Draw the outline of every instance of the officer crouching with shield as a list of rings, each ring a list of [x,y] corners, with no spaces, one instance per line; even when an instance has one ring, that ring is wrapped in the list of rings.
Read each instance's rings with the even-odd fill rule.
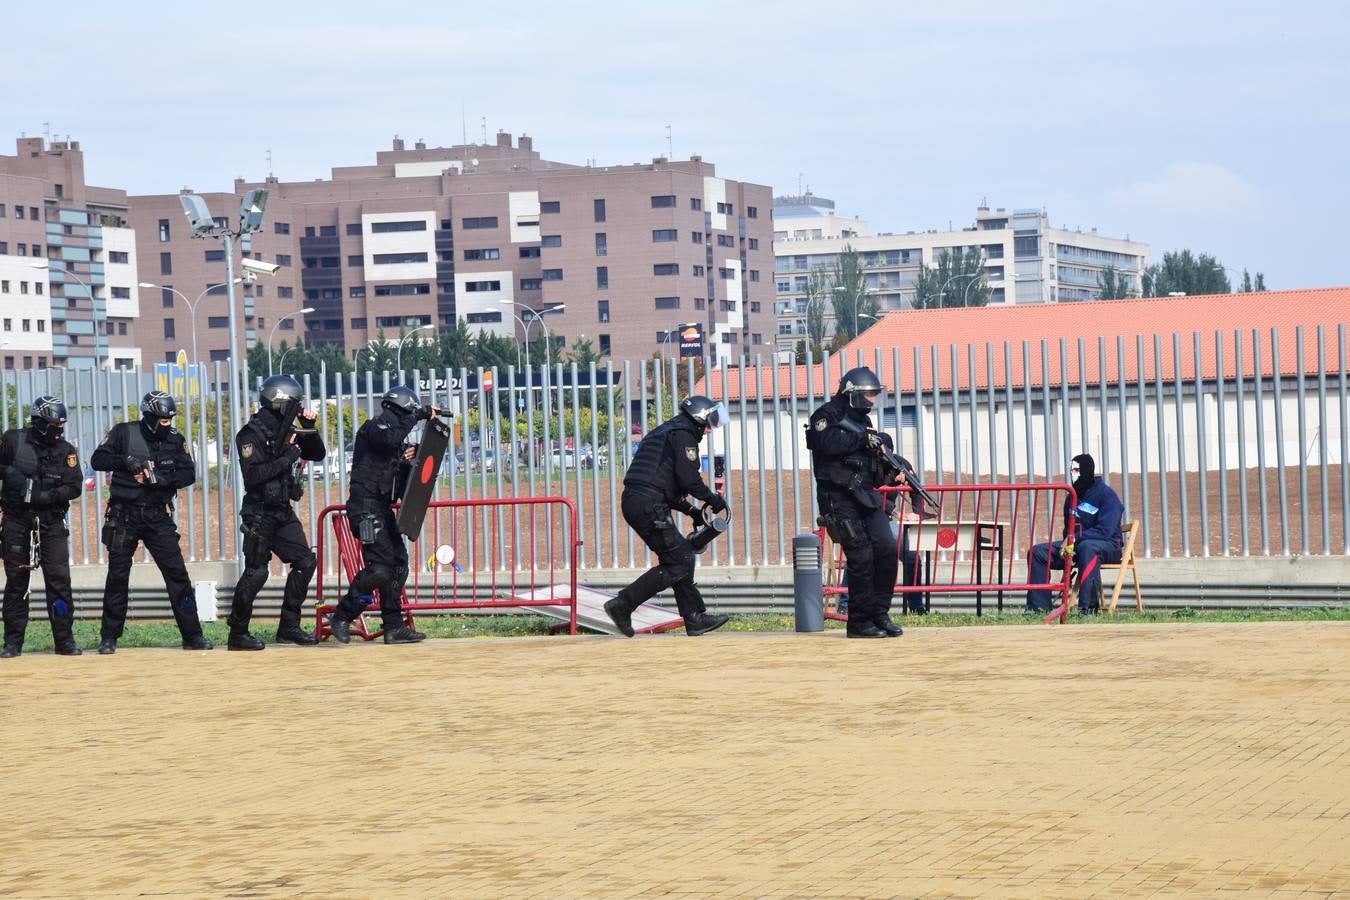
[[[61,399],[46,395],[37,397],[30,407],[30,426],[6,431],[0,439],[0,511],[3,515],[0,536],[7,582],[3,598],[3,644],[0,648],[0,658],[12,658],[21,655],[29,613],[28,593],[31,571],[40,565],[43,572],[47,607],[56,655],[81,655],[72,634],[73,606],[69,560],[69,530],[66,522],[70,501],[79,496],[83,479],[76,448],[62,438],[68,411]]]
[[[818,501],[826,531],[845,553],[849,597],[847,638],[899,637],[904,632],[889,616],[898,567],[897,540],[889,522],[882,495],[875,491],[874,459],[886,443],[873,428],[869,413],[884,387],[870,368],[860,367],[844,373],[835,395],[813,413],[807,426],[807,445],[812,454]],[[894,483],[903,483],[904,476],[896,473]]]
[[[255,597],[268,578],[268,567],[273,554],[291,567],[285,586],[276,641],[311,646],[317,640],[300,626],[301,608],[316,568],[316,558],[292,505],[303,495],[303,461],[316,462],[325,459],[326,451],[312,411],[304,410],[304,393],[300,382],[288,375],[272,375],[261,384],[258,409],[235,438],[245,491],[241,512],[243,570],[235,588],[229,622],[228,650],[261,651],[266,644],[248,632]]]
[[[403,495],[418,445],[404,443],[414,426],[439,414],[439,409],[422,404],[416,390],[400,384],[382,395],[382,413],[361,426],[356,435],[351,473],[351,485],[346,511],[353,533],[362,545],[365,567],[353,577],[350,587],[329,620],[333,637],[341,643],[350,643],[350,625],[373,600],[373,590],[379,590],[384,643],[393,645],[423,641],[426,635],[404,624],[401,607],[404,585],[409,573],[409,555],[392,506]]]
[[[642,440],[624,477],[621,507],[624,519],[658,558],[658,565],[650,569],[603,606],[622,634],[632,638],[631,612],[661,591],[671,587],[688,636],[702,635],[724,625],[728,616],[708,613],[694,579],[696,550],[675,525],[671,510],[677,510],[696,518],[696,524],[703,524],[688,497],[702,500],[714,514],[727,510],[727,502],[704,483],[699,469],[699,444],[703,436],[727,421],[726,407],[703,396],[693,395],[682,401],[678,415],[650,431]]]

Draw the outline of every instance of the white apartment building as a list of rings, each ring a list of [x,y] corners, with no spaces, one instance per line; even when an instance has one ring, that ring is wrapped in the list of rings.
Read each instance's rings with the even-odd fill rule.
[[[774,197],[774,245],[784,241],[825,240],[865,236],[870,233],[867,224],[858,218],[839,215],[832,200],[808,193]]]
[[[775,265],[777,340],[780,351],[789,349],[806,336],[806,284],[812,268],[833,266],[846,245],[858,252],[865,269],[865,288],[874,294],[882,311],[910,307],[921,265],[936,266],[942,253],[975,248],[983,254],[991,305],[1090,300],[1099,297],[1099,276],[1107,266],[1113,266],[1136,293],[1140,290],[1142,274],[1148,263],[1148,244],[1100,235],[1093,229],[1085,231],[1051,227],[1043,209],[978,208],[974,225],[959,231],[931,231],[798,239],[791,216],[785,226],[775,207]],[[832,305],[826,304],[826,334],[833,332]],[[953,294],[975,280],[965,279],[947,289]]]
[[[29,369],[45,367],[52,356],[51,313],[50,287],[47,270],[33,268],[31,257],[0,254],[0,363],[6,369]]]

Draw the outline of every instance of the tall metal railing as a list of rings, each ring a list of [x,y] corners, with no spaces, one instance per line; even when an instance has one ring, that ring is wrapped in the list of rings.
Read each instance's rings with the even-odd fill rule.
[[[1350,554],[1346,325],[1329,330],[1222,332],[936,346],[843,359],[833,354],[792,367],[761,356],[744,365],[716,366],[699,379],[693,360],[662,359],[498,370],[406,372],[427,400],[457,412],[438,497],[444,499],[563,495],[575,504],[583,567],[644,567],[651,559],[618,514],[623,474],[642,433],[675,413],[675,402],[696,387],[728,402],[732,420],[704,443],[705,476],[729,496],[733,517],[730,533],[710,546],[703,565],[785,565],[793,533],[815,529],[815,495],[802,427],[813,408],[828,398],[844,368],[870,364],[889,387],[875,416],[926,481],[936,484],[1027,483],[1067,480],[1070,457],[1088,451],[1142,530],[1137,552],[1147,557]],[[222,398],[223,367],[216,366],[171,384],[199,473],[197,483],[180,494],[176,513],[190,560],[230,560],[238,557],[238,517],[229,470],[233,424]],[[154,372],[64,369],[0,372],[0,420],[9,428],[24,418],[34,396],[59,394],[72,412],[67,434],[86,461],[113,423],[137,418],[140,395],[161,383]],[[329,460],[307,469],[307,492],[299,507],[312,535],[319,510],[346,499],[354,429],[379,410],[379,397],[400,375],[366,372],[303,379],[329,446]],[[72,552],[76,563],[100,563],[106,557],[98,536],[107,494],[103,476],[72,508]],[[482,527],[512,529],[509,517],[484,517]]]

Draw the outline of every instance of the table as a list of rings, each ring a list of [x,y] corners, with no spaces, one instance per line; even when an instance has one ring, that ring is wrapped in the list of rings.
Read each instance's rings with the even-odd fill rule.
[[[974,554],[975,584],[983,584],[983,556],[985,552],[994,553],[997,562],[998,610],[1002,612],[1004,591],[1002,587],[1005,563],[1004,554],[1004,535],[1008,522],[985,520],[959,521],[924,520],[902,523],[902,534],[908,551],[924,553],[925,582],[932,584],[933,555],[940,551]],[[976,590],[977,616],[982,614],[983,590]],[[930,609],[930,595],[925,592],[925,610]]]

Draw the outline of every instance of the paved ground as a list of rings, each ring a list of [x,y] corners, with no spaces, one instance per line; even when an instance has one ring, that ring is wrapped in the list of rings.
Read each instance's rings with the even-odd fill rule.
[[[480,640],[393,647],[273,648],[256,655],[127,649],[110,658],[32,655],[0,665],[1,895],[390,896],[1073,896],[1240,892],[1320,896],[1350,893],[1350,627],[1333,624],[1233,625],[923,629],[896,641],[857,642],[825,635]]]

